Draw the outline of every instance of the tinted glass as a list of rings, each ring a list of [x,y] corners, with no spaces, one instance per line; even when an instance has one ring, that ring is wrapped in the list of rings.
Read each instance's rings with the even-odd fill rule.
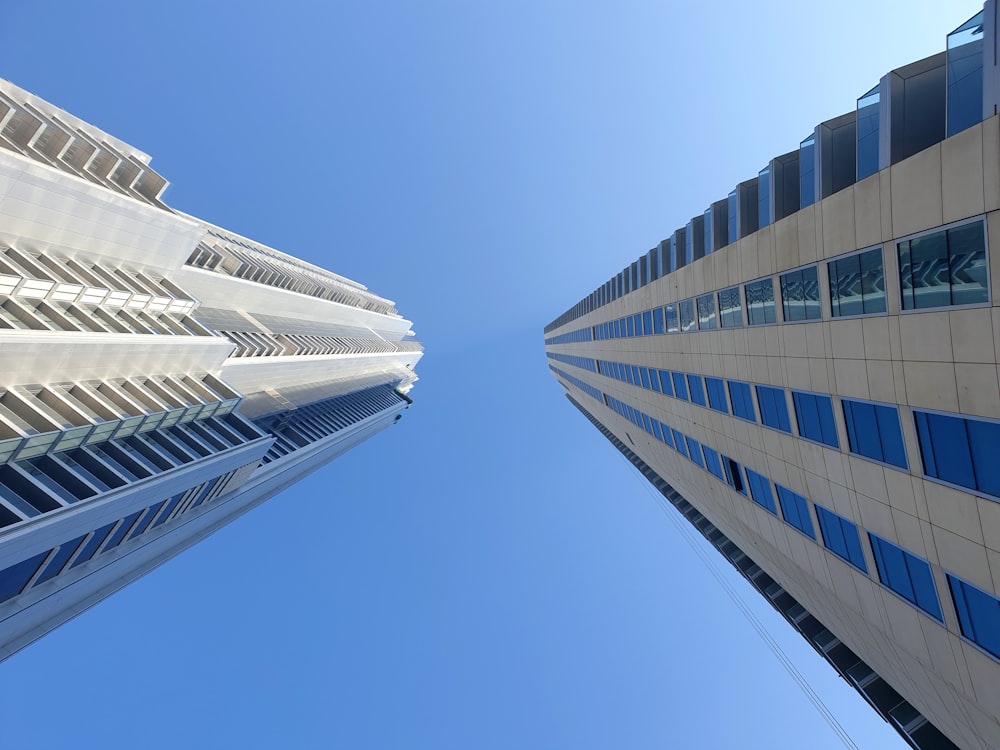
[[[740,327],[743,325],[742,306],[740,298],[739,287],[732,287],[718,292],[719,308],[719,317],[721,328],[727,328]]]
[[[983,11],[980,12],[949,35],[947,41],[947,135],[951,136],[983,120]]]
[[[814,203],[816,199],[815,182],[815,135],[811,135],[800,143],[799,159],[800,173],[800,206],[804,208]]]
[[[697,298],[697,304],[698,326],[700,330],[711,330],[716,328],[716,320],[715,299],[713,294],[707,294]]]
[[[768,278],[753,282],[745,285],[745,289],[747,304],[747,315],[749,325],[771,324],[776,322],[774,293],[772,279]]]
[[[784,317],[785,322],[791,322],[821,318],[819,287],[817,270],[816,266],[813,266],[784,274],[780,278]]]
[[[695,304],[693,299],[688,299],[679,303],[680,330],[683,332],[690,332],[696,330],[697,324],[695,313]]]
[[[857,101],[857,180],[861,180],[877,172],[879,167],[879,89],[877,85]]]
[[[978,221],[897,243],[897,248],[902,289],[902,303],[905,310],[985,303],[989,299],[986,262],[984,222]]]
[[[1000,660],[1000,601],[992,595],[952,575],[947,576],[960,626],[963,635],[996,657]]]

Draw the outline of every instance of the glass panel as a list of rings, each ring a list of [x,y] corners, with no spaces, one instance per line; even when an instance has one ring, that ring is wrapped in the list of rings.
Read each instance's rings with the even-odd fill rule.
[[[737,221],[737,191],[733,190],[728,197],[728,244],[734,243],[739,239]]]
[[[716,321],[715,298],[713,294],[707,294],[697,298],[698,326],[700,330],[711,330],[716,328]]]
[[[759,223],[758,228],[762,228],[770,224],[770,186],[771,176],[770,165],[759,172],[758,179],[758,211]]]
[[[718,292],[719,302],[719,313],[720,323],[722,328],[728,328],[741,327],[743,324],[742,311],[742,307],[740,298],[739,287],[732,287]]]
[[[857,180],[861,180],[877,172],[879,168],[879,125],[880,101],[879,86],[877,85],[857,100]]]
[[[951,288],[951,297],[950,304],[957,305],[984,303],[988,301],[988,285],[985,248],[984,227],[983,222],[976,222],[947,230],[949,277]]]
[[[690,332],[696,330],[695,304],[693,299],[688,299],[679,303],[680,328],[682,332]]]
[[[776,323],[773,283],[771,279],[762,279],[762,280],[745,285],[747,304],[748,321],[749,325],[758,325]]]
[[[951,136],[983,120],[983,23],[984,15],[982,11],[947,36],[947,135]]]
[[[800,177],[800,207],[804,208],[813,204],[816,200],[815,181],[815,135],[811,134],[800,143],[799,159]]]
[[[18,595],[48,556],[48,550],[31,558],[0,571],[0,602],[6,601]]]

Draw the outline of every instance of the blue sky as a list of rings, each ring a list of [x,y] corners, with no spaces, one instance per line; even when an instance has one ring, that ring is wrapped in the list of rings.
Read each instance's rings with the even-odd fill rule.
[[[171,183],[167,203],[363,282],[396,302],[426,345],[412,409],[393,427],[0,666],[4,747],[63,747],[528,748],[838,748],[842,746],[651,499],[644,481],[566,401],[546,369],[541,327],[781,152],[791,151],[816,123],[847,111],[887,70],[943,49],[944,35],[980,9],[974,2],[715,3],[469,2],[136,2],[93,0],[87,3],[7,2],[0,11],[0,74],[153,155],[153,164]],[[741,585],[751,605],[861,747],[902,748],[904,743],[778,617]]]

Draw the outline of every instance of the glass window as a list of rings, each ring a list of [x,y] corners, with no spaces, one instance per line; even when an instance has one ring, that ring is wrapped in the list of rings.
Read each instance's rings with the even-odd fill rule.
[[[820,300],[817,267],[811,266],[781,275],[780,281],[784,318],[785,323],[806,320],[821,319]]]
[[[758,206],[759,228],[763,228],[770,224],[770,190],[771,174],[770,165],[769,165],[759,172],[758,179]]]
[[[674,443],[671,428],[666,424],[661,422],[662,439],[664,443],[668,445],[669,447],[674,448]]]
[[[651,387],[648,370],[644,367],[640,367],[639,370],[640,376],[640,380],[642,387],[646,389],[650,389]]]
[[[876,535],[869,532],[869,537],[874,555],[879,581],[897,594],[939,621],[943,619],[930,565],[927,561]]]
[[[723,328],[729,328],[742,327],[743,323],[742,310],[739,288],[738,285],[718,292],[719,314],[720,326]]]
[[[627,333],[626,334],[627,337],[635,337],[635,326],[634,317],[628,316],[625,320]]]
[[[986,258],[985,222],[979,220],[952,228],[931,233],[897,243],[899,270],[902,289],[902,305],[904,310],[922,309],[983,303],[989,300]]]
[[[113,522],[102,527],[93,533],[93,536],[88,540],[79,554],[72,564],[74,568],[88,561],[96,552],[98,548],[108,536],[116,522]]]
[[[643,335],[652,335],[654,331],[652,313],[651,309],[642,313],[643,329]]]
[[[734,244],[739,238],[737,220],[737,191],[733,190],[728,197],[728,244]]]
[[[698,326],[700,330],[711,330],[716,328],[716,321],[715,298],[713,294],[707,294],[697,298],[697,304]]]
[[[790,420],[787,408],[787,401],[783,389],[767,386],[757,385],[756,390],[761,412],[761,422],[765,425],[786,432],[791,432]]]
[[[690,332],[696,330],[697,324],[695,313],[694,299],[688,299],[679,303],[680,330],[683,332]]]
[[[665,333],[664,316],[663,308],[658,307],[658,308],[653,309],[652,313],[653,321],[653,330],[654,334],[661,334]]]
[[[701,376],[692,374],[687,374],[687,381],[691,403],[692,402],[703,407],[707,405],[704,388],[702,381]]]
[[[672,378],[674,394],[677,399],[688,400],[688,393],[684,374],[679,372],[671,372]]]
[[[728,413],[728,409],[725,391],[725,385],[723,380],[719,378],[714,378],[705,376],[705,382],[707,393],[709,407],[717,411],[724,413]]]
[[[732,405],[732,413],[736,416],[752,422],[757,422],[756,415],[753,403],[750,386],[746,383],[735,381],[728,381],[729,392]]]
[[[800,172],[800,207],[804,208],[813,204],[816,200],[815,177],[815,133],[800,142],[799,158]]]
[[[744,285],[747,304],[747,317],[749,325],[755,325],[772,324],[776,322],[776,318],[773,282],[771,278],[767,278]]]
[[[726,481],[722,470],[718,452],[706,445],[702,445],[706,469],[721,481]]]
[[[977,419],[916,411],[914,415],[920,451],[925,475],[976,491],[1000,497],[1000,466],[997,449],[1000,444],[1000,423]]]
[[[818,520],[825,547],[835,554],[867,575],[868,570],[864,557],[857,525],[851,521],[834,513],[819,505],[815,505]]]
[[[857,180],[859,181],[879,171],[879,136],[880,98],[879,85],[877,85],[857,100],[856,120],[857,124]]]
[[[779,502],[785,522],[815,540],[815,532],[809,512],[807,500],[802,496],[780,485],[776,485]]]
[[[723,455],[722,460],[723,467],[726,475],[726,480],[732,489],[742,494],[747,495],[746,488],[743,482],[740,466],[736,461]]]
[[[689,459],[704,469],[704,466],[700,444],[691,437],[685,436],[687,444]]]
[[[661,389],[659,383],[658,371],[653,368],[649,368],[648,372],[649,376],[651,389],[656,392],[661,392]]]
[[[1000,660],[1000,601],[994,596],[948,573],[947,576],[960,626],[962,635]]]
[[[664,307],[666,329],[667,333],[677,333],[679,330],[679,323],[677,306],[673,304],[669,304]]]
[[[671,429],[674,440],[675,448],[678,452],[687,457],[687,450],[685,440],[685,436],[677,430]]]
[[[799,436],[828,445],[834,448],[839,448],[839,441],[837,435],[832,404],[832,400],[830,396],[793,391],[792,396],[797,419]]]
[[[774,498],[769,481],[766,477],[746,467],[745,468],[748,483],[750,488],[751,498],[753,501],[773,514],[777,515],[777,510]]]
[[[858,455],[905,469],[907,465],[905,449],[897,407],[842,399],[843,409],[849,444],[849,450]]]
[[[664,394],[669,396],[673,396],[672,380],[669,371],[663,370],[659,370],[658,372],[661,389]]]
[[[981,11],[947,36],[947,135],[951,136],[983,120],[983,27],[984,13]]]
[[[828,262],[829,281],[832,317],[850,316],[886,312],[884,267],[881,248],[875,248],[870,250],[833,261]]]
[[[48,556],[50,551],[47,550],[29,559],[8,567],[0,572],[0,602],[6,601],[20,594],[31,578],[37,571]]]
[[[59,574],[66,563],[80,545],[86,535],[81,536],[60,546],[57,552],[46,566],[45,570],[40,574],[36,580],[34,586],[46,581]]]

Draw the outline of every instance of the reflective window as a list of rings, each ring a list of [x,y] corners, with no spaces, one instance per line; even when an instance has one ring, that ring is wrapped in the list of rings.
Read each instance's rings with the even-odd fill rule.
[[[702,445],[706,469],[721,481],[726,481],[722,469],[718,452],[708,446]]]
[[[749,325],[755,325],[772,324],[776,322],[776,318],[773,282],[771,278],[767,278],[744,285],[747,307],[747,317]]]
[[[818,520],[825,547],[835,554],[861,571],[867,574],[868,571],[863,552],[857,525],[851,521],[828,510],[819,505],[815,505]]]
[[[700,467],[704,468],[704,464],[702,456],[701,447],[699,443],[691,437],[685,436],[687,444],[689,459]]]
[[[947,574],[948,581],[962,633],[965,637],[1000,660],[1000,601],[995,596],[952,575]]]
[[[731,488],[740,493],[746,495],[747,493],[742,477],[740,466],[736,461],[723,455],[722,458],[722,463],[725,473],[727,482]]]
[[[704,407],[707,406],[705,392],[701,376],[688,373],[687,378],[688,387],[691,402]]]
[[[739,288],[738,285],[718,292],[719,314],[720,326],[723,328],[729,328],[742,327],[743,323],[742,310]]]
[[[952,228],[931,233],[897,243],[899,268],[902,291],[902,305],[904,310],[934,308],[987,302],[989,298],[985,238],[985,222],[979,220]]]
[[[102,527],[93,533],[93,535],[85,544],[79,555],[72,564],[74,568],[88,561],[92,557],[111,531],[115,524],[115,521]]]
[[[672,372],[673,391],[676,398],[684,400],[688,400],[688,393],[684,374],[679,372]]]
[[[849,450],[858,455],[905,469],[907,465],[905,449],[897,407],[842,399],[842,403],[849,444]]]
[[[877,85],[857,100],[857,111],[856,115],[857,123],[857,180],[861,180],[877,172],[879,168],[879,134],[880,100],[879,85]]]
[[[770,165],[759,172],[758,179],[758,206],[759,228],[762,228],[770,224],[770,190],[771,174]]]
[[[652,313],[651,309],[642,313],[643,329],[643,335],[652,335],[654,331]]]
[[[937,620],[942,621],[942,614],[930,566],[927,561],[876,535],[869,532],[869,537],[874,555],[879,579],[881,583]]]
[[[0,571],[0,602],[6,601],[18,595],[48,556],[48,550],[31,558]]]
[[[672,396],[673,392],[671,376],[668,370],[659,370],[658,372],[661,389],[665,395]]]
[[[705,376],[705,382],[709,407],[717,411],[724,413],[728,413],[728,409],[725,391],[725,385],[723,380],[719,378],[714,378]]]
[[[984,12],[980,12],[947,36],[947,135],[951,136],[983,120],[983,28]]]
[[[661,425],[662,439],[665,444],[672,448],[675,448],[671,429],[667,424],[661,422],[660,425]]]
[[[767,386],[757,385],[756,390],[761,413],[761,422],[765,425],[786,432],[791,432],[790,420],[787,408],[787,401],[783,389]]]
[[[56,553],[46,566],[44,571],[37,578],[34,585],[37,585],[53,578],[60,573],[65,565],[84,539],[86,535],[81,535],[75,539],[61,545]]]
[[[697,304],[698,326],[700,330],[711,330],[716,328],[716,319],[715,298],[714,294],[707,294],[697,298]]]
[[[833,261],[828,262],[829,281],[832,316],[838,317],[877,313],[884,313],[886,309],[884,268],[881,248],[875,248],[870,250]]]
[[[739,238],[737,220],[737,191],[733,190],[728,197],[728,244],[734,244]]]
[[[745,468],[747,479],[750,490],[750,496],[753,501],[773,514],[777,515],[777,510],[774,498],[769,481],[766,477],[746,467]]]
[[[839,441],[837,435],[831,396],[792,391],[792,396],[798,424],[799,435],[805,438],[826,444],[834,448],[839,448]]]
[[[784,319],[785,322],[821,319],[820,300],[817,267],[811,266],[781,275],[780,280]]]
[[[1000,423],[977,419],[933,413],[914,411],[919,446],[925,474],[934,478],[976,491],[1000,497],[1000,461],[997,456],[1000,443]]]
[[[653,330],[654,334],[661,334],[665,333],[664,317],[663,308],[656,308],[652,311],[653,321]]]
[[[696,330],[697,324],[695,313],[694,299],[688,299],[679,303],[680,330],[683,332],[690,332]]]
[[[687,457],[687,450],[685,440],[685,436],[676,429],[671,429],[674,440],[675,448],[678,452]]]
[[[664,306],[665,322],[667,333],[677,333],[679,330],[679,323],[677,306],[673,304],[669,304]]]
[[[809,512],[807,500],[802,496],[781,485],[776,485],[779,503],[781,508],[784,521],[808,536],[815,540],[815,532]]]
[[[756,414],[752,398],[750,386],[746,383],[735,381],[728,381],[729,393],[732,406],[732,413],[736,416],[752,422],[757,422]]]
[[[815,179],[815,134],[811,134],[800,143],[799,157],[800,177],[800,207],[804,208],[813,204],[816,200]]]

